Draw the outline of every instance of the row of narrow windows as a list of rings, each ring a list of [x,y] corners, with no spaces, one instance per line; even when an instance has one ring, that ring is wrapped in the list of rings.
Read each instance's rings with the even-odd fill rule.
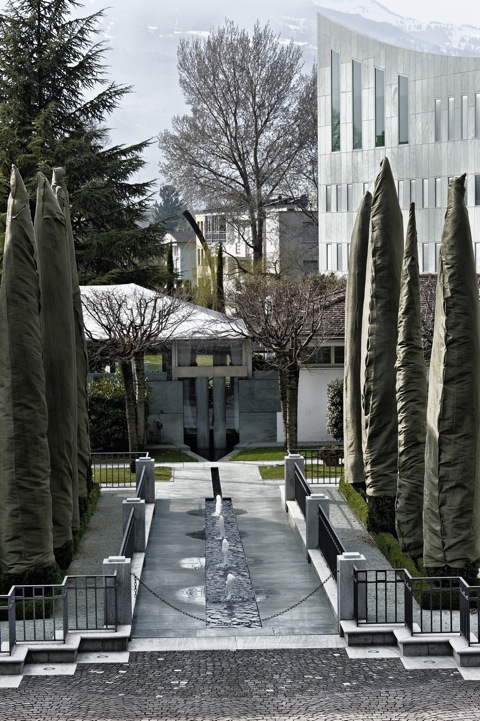
[[[415,202],[417,208],[427,208],[431,207],[442,208],[447,206],[448,185],[452,177],[447,177],[430,178],[403,180],[398,180],[397,188],[400,207],[404,209],[408,208],[410,203]],[[355,211],[359,204],[359,198],[355,203],[353,183],[345,185],[337,184],[325,186],[325,212]],[[468,192],[464,195],[466,204],[480,206],[480,174],[474,176],[474,192],[472,202],[469,202]],[[369,190],[369,183],[362,183],[362,196]],[[430,194],[430,184],[433,184],[432,194]]]
[[[455,115],[455,98],[451,96],[447,98],[447,138],[442,137],[442,98],[435,98],[434,111],[434,138],[436,142],[446,139],[451,140],[458,138],[468,139],[468,95],[462,94],[460,100],[460,132],[456,130]],[[340,79],[340,53],[331,49],[331,152],[341,151],[341,136],[340,129],[341,121],[340,100],[341,96]],[[352,140],[354,149],[363,149],[362,111],[362,64],[356,60],[351,60],[352,84]],[[375,147],[385,147],[385,71],[381,68],[375,68],[374,86],[375,98]],[[409,77],[399,74],[397,82],[398,86],[398,144],[409,144]],[[480,138],[480,92],[475,94],[474,138]]]
[[[346,272],[348,269],[348,264],[350,249],[350,244],[326,244],[326,270],[331,271]],[[438,272],[438,263],[440,247],[440,242],[434,243],[422,243],[419,249],[419,260],[420,272],[427,273],[434,272]],[[474,252],[476,272],[480,274],[480,243],[474,243]]]

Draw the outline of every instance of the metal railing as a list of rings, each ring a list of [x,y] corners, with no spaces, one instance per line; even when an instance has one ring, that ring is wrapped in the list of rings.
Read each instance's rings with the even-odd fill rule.
[[[480,644],[480,586],[470,586],[462,579],[460,579],[459,589],[460,595],[460,630],[461,634],[466,640],[469,645],[476,645]]]
[[[119,552],[119,556],[123,556],[126,558],[133,558],[134,550],[134,509],[132,508],[129,515],[125,528]]]
[[[12,587],[9,593],[0,597],[0,653],[10,655],[15,644],[45,642],[65,643],[68,631],[117,631],[117,623],[107,623],[107,617],[116,619],[117,599],[117,575],[67,576],[61,584],[31,585],[17,585]]]
[[[311,448],[289,449],[288,453],[294,453],[299,454],[304,457],[305,463],[305,476],[309,483],[314,484],[321,484],[338,485],[344,474],[343,444],[324,444],[317,448]]]
[[[145,475],[146,469],[144,465],[143,467],[140,476],[140,478],[136,484],[136,495],[138,498],[145,499]]]
[[[311,495],[311,491],[306,480],[297,464],[295,464],[294,474],[295,482],[295,499],[304,517],[306,516],[306,498]]]
[[[405,622],[412,635],[426,633],[460,633],[460,577],[413,577],[405,571]]]
[[[103,487],[128,487],[136,485],[135,461],[139,458],[144,457],[148,457],[148,452],[139,451],[141,452],[118,452],[92,453],[92,470],[94,482],[98,483]]]
[[[318,508],[318,547],[322,553],[326,561],[335,580],[337,580],[337,556],[344,553],[345,549],[331,524],[329,519],[326,515],[320,505]]]
[[[405,624],[405,598],[404,579],[407,572],[402,569],[374,570],[354,568],[353,582],[354,586],[354,617],[358,625],[365,624]]]

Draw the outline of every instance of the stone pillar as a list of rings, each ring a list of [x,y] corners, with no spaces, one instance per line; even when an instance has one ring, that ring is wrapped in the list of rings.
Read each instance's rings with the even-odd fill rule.
[[[213,380],[213,439],[214,449],[226,449],[226,425],[225,378],[221,377],[215,377]]]
[[[355,566],[359,569],[366,569],[366,560],[364,556],[357,552],[345,552],[337,557],[337,587],[338,609],[338,623],[343,620],[352,620],[354,617],[354,594],[353,567]],[[360,617],[364,617],[366,610],[366,587],[362,585],[359,590],[359,595],[358,604]]]
[[[144,484],[142,498],[148,503],[155,503],[155,461],[151,458],[140,458],[135,461],[136,475],[136,480],[137,490],[139,485],[143,468],[145,468]]]
[[[107,591],[106,595],[105,610],[105,622],[109,625],[116,623],[120,625],[131,625],[132,619],[132,602],[131,579],[131,560],[121,556],[111,556],[103,561],[103,575],[107,576],[116,575],[117,583],[117,603],[115,608],[115,603],[114,594]]]
[[[294,473],[295,463],[299,466],[300,470],[304,473],[305,467],[305,462],[303,457],[298,454],[290,454],[285,457],[285,502],[295,500],[295,478]],[[286,511],[288,512],[287,506]]]
[[[208,449],[210,444],[209,402],[209,397],[208,378],[195,378],[196,400],[196,411],[197,433],[197,449]]]
[[[123,530],[124,534],[132,508],[134,511],[134,551],[143,553],[146,549],[145,513],[145,500],[138,498],[130,498],[123,501],[122,505],[123,509]]]
[[[307,560],[311,560],[309,558],[308,550],[314,548],[318,548],[318,508],[320,505],[328,519],[329,515],[329,498],[324,494],[313,494],[306,498],[306,554]]]

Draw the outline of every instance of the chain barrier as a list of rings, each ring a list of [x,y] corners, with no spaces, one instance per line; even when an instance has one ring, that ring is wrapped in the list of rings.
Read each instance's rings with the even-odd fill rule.
[[[134,594],[136,599],[138,591],[138,586],[141,585],[149,592],[159,600],[174,610],[175,610],[184,615],[199,621],[206,622],[206,619],[187,612],[175,606],[163,598],[140,579],[136,574],[132,573],[134,580]],[[282,611],[260,619],[263,622],[267,621],[280,616],[299,606],[321,589],[327,581],[333,578],[333,574],[331,574],[313,590],[303,598]]]

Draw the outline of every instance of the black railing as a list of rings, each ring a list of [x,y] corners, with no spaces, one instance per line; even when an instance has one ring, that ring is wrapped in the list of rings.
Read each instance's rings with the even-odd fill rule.
[[[126,558],[133,558],[134,552],[134,510],[132,507],[128,518],[120,547],[119,556],[123,556]]]
[[[148,452],[130,452],[92,453],[92,463],[93,481],[104,487],[128,487],[136,485],[136,478],[135,463],[138,458],[148,457]]]
[[[66,576],[68,611],[68,630],[73,631],[87,631],[100,630],[117,631],[116,621],[117,615],[117,580],[116,575],[94,575],[90,576]],[[114,623],[108,623],[107,618],[115,619]],[[114,613],[109,612],[114,608]]]
[[[405,571],[405,622],[412,635],[424,633],[460,633],[461,629],[460,622],[460,577],[413,577]]]
[[[372,570],[354,568],[354,615],[357,625],[364,624],[405,624],[405,596],[404,579],[407,572],[402,569]]]
[[[469,645],[476,645],[480,644],[480,586],[470,586],[462,579],[460,579],[459,591],[460,593],[460,628],[461,634],[467,641]]]
[[[145,499],[145,472],[146,468],[144,464],[141,472],[140,477],[137,484],[136,485],[136,497],[141,499]]]
[[[12,650],[16,642],[15,604],[15,590],[13,587],[8,594],[0,595],[0,654],[7,654],[11,655]]]
[[[333,444],[323,445],[317,448],[309,448],[289,449],[289,454],[298,454],[304,457],[305,465],[305,476],[308,482],[312,484],[323,484],[338,485],[340,480],[344,474],[344,453],[342,444]]]
[[[335,580],[337,579],[337,556],[344,553],[345,549],[331,524],[329,519],[326,515],[320,505],[318,508],[318,546],[324,557]]]
[[[311,491],[306,481],[306,480],[297,464],[295,464],[294,474],[295,482],[295,499],[304,517],[306,517],[306,498],[311,495]]]

